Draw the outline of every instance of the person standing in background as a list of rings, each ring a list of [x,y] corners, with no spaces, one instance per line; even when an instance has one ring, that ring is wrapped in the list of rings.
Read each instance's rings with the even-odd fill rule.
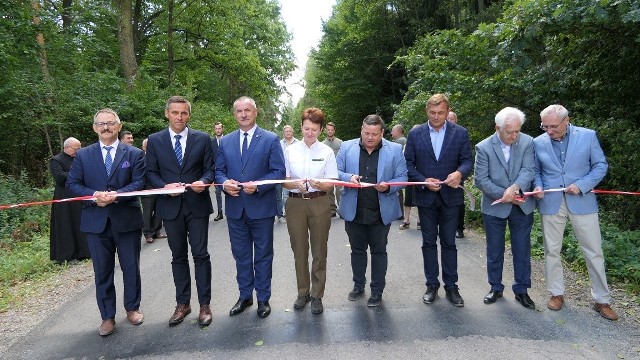
[[[157,195],[140,196],[143,215],[143,235],[147,243],[153,243],[155,239],[166,238],[167,236],[162,227],[162,219],[156,216],[156,211]],[[142,150],[146,153],[148,138],[145,138],[142,143]],[[147,183],[146,188],[149,189],[154,189],[151,185]]]
[[[123,131],[120,135],[120,141],[125,144],[132,146],[134,145],[134,141],[133,134],[129,131]]]
[[[284,208],[287,202],[289,190],[283,190],[283,185],[277,183],[275,187],[276,191],[277,221],[281,223],[286,223],[286,212]],[[293,128],[289,125],[285,125],[283,128],[283,137],[280,141],[283,153],[285,152],[286,148],[295,143],[300,142],[293,135],[294,133]]]
[[[394,142],[399,143],[402,147],[403,151],[406,144],[407,139],[404,135],[404,128],[401,124],[397,124],[392,127],[391,136]],[[409,189],[406,190],[400,189],[398,193],[399,193],[399,198],[400,206],[401,212],[404,204],[404,192],[412,191]],[[402,224],[400,229],[403,230],[402,225],[404,225],[405,218],[402,214],[397,220],[403,220],[403,224]]]
[[[50,259],[59,263],[78,261],[90,258],[90,253],[87,245],[86,234],[80,231],[80,224],[82,209],[82,203],[77,201],[72,202],[52,203],[50,219]],[[69,171],[77,152],[81,147],[81,143],[76,138],[70,137],[65,140],[63,144],[63,151],[59,154],[52,157],[49,163],[50,167],[50,171],[55,183],[53,200],[58,200],[72,197],[65,188]]]
[[[466,210],[464,206],[461,206],[458,215],[458,226],[456,234],[456,238],[465,238],[464,231],[464,224],[465,214]],[[447,118],[447,122],[448,121],[454,124],[457,124],[458,120],[457,114],[453,111],[449,111]]]
[[[329,146],[333,151],[336,157],[338,153],[342,142],[343,141],[335,136],[336,125],[332,122],[328,122],[325,127],[326,138],[324,139],[322,143]],[[341,187],[335,186],[329,190],[328,194],[328,198],[330,203],[331,215],[333,217],[337,216],[337,211],[340,200],[340,195]]]
[[[224,135],[224,125],[220,122],[216,122],[214,125],[214,132],[215,136],[211,138],[212,144],[212,148],[215,164],[215,159],[217,155],[219,145],[221,140]],[[217,214],[213,221],[218,221],[224,218],[223,214],[222,205],[222,186],[215,186],[215,194],[217,209]]]

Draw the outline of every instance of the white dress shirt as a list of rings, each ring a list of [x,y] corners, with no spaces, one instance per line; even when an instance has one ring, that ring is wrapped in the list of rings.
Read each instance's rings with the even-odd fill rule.
[[[328,146],[316,140],[311,146],[307,146],[304,141],[300,141],[287,147],[285,151],[285,157],[286,177],[292,179],[338,179],[338,173],[337,164],[333,150]],[[320,190],[309,186],[309,192],[321,191]],[[297,190],[289,190],[293,192],[300,192]]]

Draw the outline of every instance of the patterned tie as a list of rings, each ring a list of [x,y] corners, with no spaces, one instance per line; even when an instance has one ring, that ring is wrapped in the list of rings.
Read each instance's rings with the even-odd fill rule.
[[[105,146],[103,147],[107,152],[107,153],[105,157],[105,165],[107,176],[110,176],[111,172],[111,168],[113,163],[113,160],[111,155],[110,152],[113,147],[111,146]]]
[[[244,157],[246,152],[248,148],[248,134],[246,131],[244,134],[244,140],[243,138],[241,157],[241,158],[244,163]]]
[[[174,136],[176,140],[175,143],[175,149],[174,147],[176,157],[178,162],[181,167],[183,163],[182,149],[181,145],[180,140],[182,136],[180,135],[176,135]]]

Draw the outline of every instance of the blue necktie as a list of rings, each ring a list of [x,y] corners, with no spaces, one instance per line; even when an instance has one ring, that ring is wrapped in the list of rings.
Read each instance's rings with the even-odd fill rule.
[[[111,168],[113,163],[113,160],[109,151],[114,148],[111,146],[105,146],[103,147],[107,152],[107,153],[105,157],[105,165],[107,176],[110,176],[111,172]]]
[[[180,135],[176,135],[174,136],[176,140],[175,143],[175,149],[174,147],[176,157],[178,162],[181,167],[183,163],[182,149],[181,145],[180,140],[182,136]]]
[[[244,158],[246,151],[247,153],[248,145],[248,134],[246,131],[244,134],[244,140],[243,138],[241,157],[241,158],[244,163]]]

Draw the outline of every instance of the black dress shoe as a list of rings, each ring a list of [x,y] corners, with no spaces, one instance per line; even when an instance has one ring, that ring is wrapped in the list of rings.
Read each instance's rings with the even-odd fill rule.
[[[464,301],[460,294],[458,289],[456,288],[454,289],[446,290],[446,297],[454,306],[459,307],[463,307],[464,305]]]
[[[535,304],[532,299],[531,299],[527,293],[523,293],[521,294],[517,294],[516,293],[515,298],[520,304],[526,308],[531,309],[535,309]]]
[[[241,297],[231,309],[229,313],[230,317],[231,316],[237,315],[243,312],[246,308],[253,305],[253,300],[251,299],[241,299]]]
[[[348,300],[351,301],[355,301],[362,297],[365,291],[354,286],[353,290],[348,294]]]
[[[271,312],[271,308],[268,301],[259,301],[258,303],[257,316],[261,318],[266,318]]]
[[[460,239],[465,238],[465,236],[463,230],[457,230],[456,237]]]
[[[491,290],[484,298],[484,303],[487,304],[492,304],[496,302],[498,298],[502,298],[503,296],[503,292],[501,291]]]
[[[367,302],[367,307],[371,307],[370,308],[381,306],[380,305],[382,301],[382,294],[371,294]]]
[[[434,302],[438,291],[438,288],[428,287],[423,297],[423,302],[426,304],[430,304]]]
[[[216,217],[215,216],[214,221],[218,221],[223,219],[223,215],[222,211],[218,211],[218,213]]]

